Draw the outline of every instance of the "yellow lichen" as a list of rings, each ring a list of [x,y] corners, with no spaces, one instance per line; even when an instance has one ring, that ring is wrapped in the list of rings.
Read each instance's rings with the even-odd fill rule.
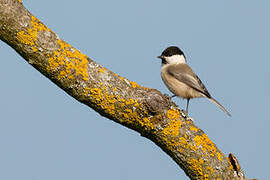
[[[126,108],[124,113],[121,113],[124,115],[126,123],[130,124],[134,124],[136,122],[140,124],[144,122],[142,121],[141,120],[141,119],[136,111],[131,110],[133,109]]]
[[[111,105],[107,105],[106,110],[106,112],[110,114],[110,115],[114,115],[115,113],[115,108],[114,104],[109,104]]]
[[[115,114],[115,104],[116,100],[114,95],[111,95],[107,92],[102,92],[102,89],[98,88],[94,88],[90,89],[89,88],[85,88],[84,95],[88,95],[90,90],[90,95],[98,106],[102,107],[108,114],[113,115]]]
[[[204,152],[208,151],[212,157],[213,156],[214,156],[216,152],[217,149],[216,148],[214,144],[208,137],[206,134],[204,134],[200,136],[199,135],[195,136],[194,140],[196,144],[196,146],[201,148]]]
[[[35,18],[37,17],[31,16],[31,24],[33,28],[32,27],[33,31],[50,31],[50,29],[40,22],[39,19]]]
[[[167,112],[167,117],[170,119],[178,119],[180,117],[180,113],[179,110],[175,109],[169,109]]]
[[[203,160],[199,159],[201,160],[193,159],[189,159],[188,162],[189,165],[192,170],[196,172],[196,174],[200,174],[198,175],[203,176],[203,172],[202,165],[201,165],[203,162]]]
[[[192,151],[197,151],[198,149],[198,147],[193,145],[190,145],[190,149],[194,150]]]
[[[132,81],[130,81],[131,86],[134,88],[140,87],[136,82]]]
[[[181,137],[180,138],[178,137],[180,128],[181,128],[182,123],[179,119],[180,114],[178,110],[176,109],[169,109],[167,112],[167,116],[170,120],[168,124],[163,130],[164,137],[164,141],[169,145],[168,148],[173,148],[181,146],[184,147],[186,143],[187,143],[185,138]]]
[[[103,100],[102,92],[101,89],[97,88],[94,88],[90,90],[91,94],[91,95],[96,101],[100,101]]]
[[[200,176],[199,179],[208,180],[209,180],[210,175],[214,173],[214,169],[212,167],[208,166],[207,166],[205,171],[203,167],[204,161],[203,159],[198,159],[200,160],[195,159],[191,158],[193,159],[189,159],[188,162],[189,165],[192,170],[193,171]]]
[[[133,109],[132,107],[139,107],[140,105],[137,99],[124,99],[119,96],[119,95],[115,96],[115,95],[109,93],[107,89],[103,83],[99,83],[100,87],[102,88],[85,88],[83,95],[89,96],[90,95],[97,105],[103,108],[105,112],[109,113],[111,115],[115,115],[116,111],[119,116],[120,114],[120,121],[123,122],[125,121],[125,123],[134,125],[136,124],[147,130],[149,130],[154,129],[154,125],[150,120],[149,118],[141,118],[137,111],[137,109]],[[122,107],[124,110],[117,111],[117,107],[118,108]],[[120,107],[118,107],[117,106],[117,104],[120,105]]]
[[[50,31],[50,29],[40,22],[36,17],[32,16],[31,17],[31,26],[27,28],[27,29],[26,33],[24,30],[20,31],[17,33],[17,37],[18,41],[22,43],[27,45],[32,46],[32,48],[34,52],[38,50],[36,49],[38,48],[34,47],[35,43],[37,40],[38,36],[38,32],[49,31]]]
[[[172,146],[169,148],[177,148],[175,147],[179,148],[180,144],[181,145],[179,141],[180,140],[174,139],[172,139],[168,140],[167,138],[167,141],[168,145]],[[184,149],[179,149],[179,151],[183,150]]]
[[[179,130],[181,126],[181,121],[179,120],[171,120],[167,126],[167,127],[163,129],[163,134],[169,136],[175,137],[179,135]]]
[[[154,125],[151,123],[150,119],[145,117],[146,118],[141,119],[143,120],[138,121],[141,126],[142,127],[146,130],[150,130],[154,129]]]
[[[105,68],[100,68],[99,71],[100,73],[104,73]]]
[[[186,138],[182,137],[180,137],[179,140],[180,145],[185,148],[188,144]]]
[[[198,128],[194,126],[190,126],[190,130],[193,131],[198,132]]]
[[[88,61],[86,55],[83,54],[77,50],[73,48],[67,43],[65,41],[59,40],[57,42],[59,46],[59,47],[48,60],[48,64],[47,69],[49,71],[54,71],[58,69],[59,69],[59,74],[58,78],[65,78],[74,79],[74,76],[82,77],[82,79],[86,81],[88,80],[88,76],[87,69]]]
[[[124,81],[125,79],[125,78],[120,76],[116,74],[118,78],[119,76],[120,80]]]
[[[222,161],[222,158],[220,153],[218,151],[216,154],[218,159],[221,161]]]
[[[135,103],[135,100],[130,98],[131,99],[126,100],[125,103],[126,105],[130,105]]]
[[[209,180],[209,175],[208,174],[204,174],[204,178],[202,179],[206,180]]]
[[[116,115],[120,121],[120,122],[134,126],[139,126],[144,129],[147,130],[151,130],[155,128],[153,123],[151,122],[150,118],[145,118],[147,117],[142,118],[140,114],[138,113],[142,111],[140,102],[139,103],[137,99],[131,99],[133,98],[126,99],[122,98],[119,94],[117,95],[111,94],[108,89],[107,85],[106,85],[102,82],[100,82],[99,84],[98,82],[99,88],[93,88],[85,87],[83,92],[81,93],[85,96],[89,96],[91,100],[95,102],[95,104],[101,108],[107,113],[113,116]],[[113,90],[116,91],[117,89]]]
[[[39,50],[35,47],[32,47],[33,52],[37,52]]]
[[[214,173],[214,169],[212,167],[208,166],[205,168],[211,173],[209,174],[213,174]]]
[[[32,36],[28,34],[24,34],[26,33],[23,31],[21,31],[17,33],[17,38],[21,43],[32,46],[34,45],[34,41]]]
[[[151,119],[144,117],[146,118],[141,119],[140,115],[138,113],[135,109],[126,108],[125,111],[126,112],[118,112],[125,118],[123,119],[126,123],[130,124],[134,124],[133,125],[138,123],[141,127],[147,130],[155,129],[154,128],[154,124],[149,120]],[[119,97],[117,98],[118,102],[121,102],[120,106],[123,108],[124,107],[134,107],[138,108],[140,105],[138,101],[134,99],[122,99]]]

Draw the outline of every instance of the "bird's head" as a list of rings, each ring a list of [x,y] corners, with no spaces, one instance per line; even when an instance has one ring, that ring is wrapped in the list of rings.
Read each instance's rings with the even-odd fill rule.
[[[162,65],[172,64],[185,63],[186,63],[185,55],[184,54],[181,49],[175,46],[171,46],[167,48],[163,51],[161,55],[156,58],[160,58],[162,61]]]

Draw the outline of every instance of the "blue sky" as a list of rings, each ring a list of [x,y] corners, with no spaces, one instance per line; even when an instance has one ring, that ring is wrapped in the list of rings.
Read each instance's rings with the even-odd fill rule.
[[[100,0],[96,1],[55,1],[51,0],[43,1],[28,0],[24,2],[25,6],[36,16],[63,39],[102,65],[119,74],[144,86],[158,89],[162,92],[169,94],[160,77],[160,62],[156,57],[169,45],[179,46],[185,53],[189,64],[205,84],[211,94],[231,112],[231,118],[205,99],[195,99],[190,101],[189,112],[195,122],[217,145],[226,154],[232,152],[238,159],[248,178],[269,179],[268,167],[269,155],[269,120],[268,113],[270,96],[269,73],[269,65],[270,20],[269,1],[234,0],[220,1],[207,0],[202,2],[173,0],[167,1],[142,0],[132,1],[117,0],[113,1]],[[60,179],[71,180],[101,179],[134,180],[140,179],[171,180],[188,179],[183,171],[158,147],[135,132],[102,117],[91,109],[76,101],[29,65],[13,50],[4,43],[0,41],[0,50],[2,62],[0,69],[0,144],[0,179],[11,180],[56,180]],[[173,100],[183,109],[186,102],[177,98]]]

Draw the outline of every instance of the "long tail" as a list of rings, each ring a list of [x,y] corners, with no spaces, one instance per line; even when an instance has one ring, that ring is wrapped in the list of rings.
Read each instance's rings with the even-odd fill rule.
[[[211,102],[215,104],[223,111],[229,116],[231,116],[231,114],[221,105],[218,101],[211,97],[212,98],[208,98]]]

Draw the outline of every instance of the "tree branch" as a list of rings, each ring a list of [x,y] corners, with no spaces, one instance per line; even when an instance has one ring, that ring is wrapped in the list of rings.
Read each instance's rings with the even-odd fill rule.
[[[60,38],[51,30],[38,19],[25,9],[20,0],[0,0],[0,38],[15,50],[31,65],[61,88],[66,92],[77,100],[92,108],[103,116],[138,132],[143,136],[151,140],[170,156],[185,172],[192,179],[245,179],[245,177],[240,178],[237,174],[236,171],[228,159],[207,136],[204,132],[194,125],[192,121],[186,118],[173,102],[171,102],[169,97],[165,96],[158,91],[154,89],[142,87],[135,82],[131,81],[116,74],[98,64]]]

